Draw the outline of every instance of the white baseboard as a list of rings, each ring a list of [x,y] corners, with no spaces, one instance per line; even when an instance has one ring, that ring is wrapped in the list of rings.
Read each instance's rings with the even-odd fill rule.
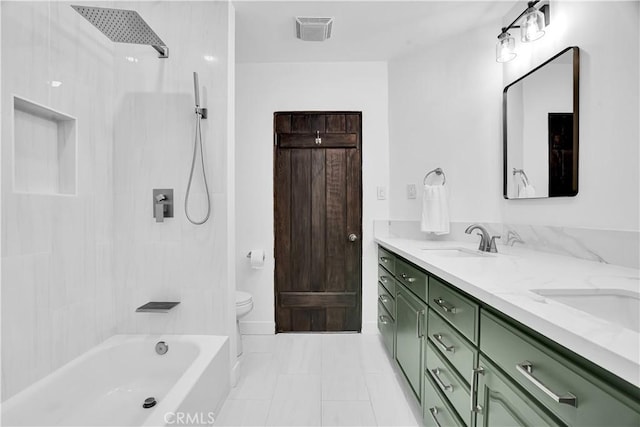
[[[379,334],[378,325],[377,327],[377,322],[363,322],[362,327],[362,334],[373,335]]]
[[[271,321],[242,321],[242,319],[239,323],[240,329],[241,334],[246,335],[271,335],[275,334],[275,322]]]

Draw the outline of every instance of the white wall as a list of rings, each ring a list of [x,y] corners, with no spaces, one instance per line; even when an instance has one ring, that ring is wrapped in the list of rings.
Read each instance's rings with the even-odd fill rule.
[[[480,221],[627,230],[639,230],[640,175],[638,171],[639,149],[639,27],[640,15],[638,2],[587,2],[553,1],[551,7],[551,23],[543,39],[523,46],[518,42],[519,57],[512,62],[502,65],[495,62],[495,41],[501,22],[426,49],[421,53],[390,61],[389,68],[391,191],[391,218],[418,220],[420,213],[419,201],[406,200],[405,184],[419,182],[426,171],[438,166],[445,170],[452,194],[451,213],[453,221]],[[502,185],[501,95],[504,86],[571,44],[581,48],[579,193],[577,197],[530,200],[504,200]],[[513,20],[511,13],[504,21]]]
[[[407,199],[406,184],[414,184],[421,190],[425,173],[440,166],[445,172],[450,194],[451,221],[495,221],[499,216],[499,199],[502,195],[501,118],[502,77],[500,67],[495,61],[495,49],[494,40],[499,26],[495,25],[460,34],[457,38],[426,48],[421,52],[389,61],[389,109],[391,185],[390,196],[391,219],[420,219],[421,198]]]
[[[326,110],[363,111],[362,175],[363,183],[363,330],[375,330],[376,303],[376,249],[373,240],[373,220],[389,218],[389,200],[376,200],[376,186],[388,186],[388,133],[387,64],[382,62],[365,63],[246,63],[237,65],[236,82],[236,260],[237,288],[252,293],[255,306],[253,311],[243,320],[241,327],[247,333],[274,333],[273,184],[273,113],[277,111]],[[253,248],[261,248],[267,252],[267,261],[264,270],[252,270],[245,255]]]
[[[551,23],[542,39],[524,46],[518,42],[519,55],[515,60],[504,65],[504,83],[507,84],[565,48],[574,45],[580,48],[581,61],[580,76],[579,192],[575,198],[555,198],[540,200],[501,201],[502,218],[505,222],[555,225],[639,231],[640,227],[640,178],[638,166],[640,154],[639,111],[639,53],[640,3],[607,1],[587,2],[553,1],[551,7]]]
[[[65,2],[2,2],[2,154],[2,396],[4,400],[115,333],[115,292],[112,273],[113,225],[112,140],[113,44],[101,34],[88,28],[85,20]],[[12,115],[13,93],[77,118],[77,196],[68,196],[18,193],[13,191]],[[54,79],[63,84],[55,88],[48,83]]]

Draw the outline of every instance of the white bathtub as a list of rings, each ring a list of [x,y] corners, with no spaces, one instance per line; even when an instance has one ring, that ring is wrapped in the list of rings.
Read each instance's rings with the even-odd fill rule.
[[[116,335],[4,402],[1,409],[2,426],[24,425],[55,426],[119,426],[210,425],[229,391],[229,359],[228,338],[221,336],[177,335]],[[165,341],[170,348],[166,354],[158,355],[155,350],[155,344],[159,341]],[[158,403],[153,408],[145,409],[142,405],[147,397],[155,397]]]

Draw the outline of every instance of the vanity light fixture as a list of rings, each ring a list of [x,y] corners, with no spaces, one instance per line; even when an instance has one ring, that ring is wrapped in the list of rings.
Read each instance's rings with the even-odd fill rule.
[[[517,55],[515,51],[515,39],[504,28],[503,31],[498,37],[498,42],[496,46],[496,61],[501,63],[510,61],[514,59]]]
[[[508,31],[513,28],[520,28],[521,32],[521,42],[528,42],[534,41],[542,37],[545,33],[544,29],[549,23],[549,4],[545,3],[538,9],[535,7],[541,0],[528,1],[528,7],[508,26],[501,29],[501,33],[498,36],[498,42],[496,46],[496,61],[500,63],[512,61],[517,55],[515,48],[515,40]]]

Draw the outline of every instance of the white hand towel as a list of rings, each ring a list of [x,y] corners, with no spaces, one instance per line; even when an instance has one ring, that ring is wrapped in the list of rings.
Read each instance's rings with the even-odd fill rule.
[[[424,185],[423,194],[423,204],[421,226],[421,231],[426,232],[431,232],[438,235],[448,234],[450,230],[450,222],[448,202],[448,193],[445,185]]]
[[[536,196],[535,188],[533,185],[529,184],[527,185],[525,185],[521,196],[519,197],[532,198]]]

